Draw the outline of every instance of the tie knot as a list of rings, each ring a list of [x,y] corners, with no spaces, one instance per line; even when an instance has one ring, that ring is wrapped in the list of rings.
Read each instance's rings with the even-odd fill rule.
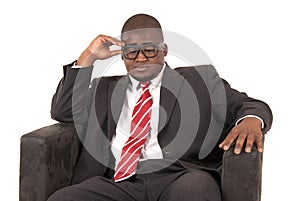
[[[149,82],[140,82],[140,86],[143,88],[147,88],[149,86]]]

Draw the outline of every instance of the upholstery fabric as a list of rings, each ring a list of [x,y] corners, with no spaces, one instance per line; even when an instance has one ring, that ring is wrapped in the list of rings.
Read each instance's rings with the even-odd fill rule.
[[[44,201],[54,192],[59,189],[70,184],[74,168],[79,152],[80,142],[73,124],[63,123],[59,123],[57,124],[51,125],[34,131],[22,136],[21,139],[21,148],[20,171],[20,182],[19,195],[20,201]]]
[[[257,151],[257,148],[254,146],[251,153],[246,153],[243,151],[238,155],[234,154],[233,147],[228,151],[225,152],[223,157],[222,172],[221,184],[222,196],[222,201],[260,201],[261,195],[261,188],[262,166],[262,162],[263,154]]]

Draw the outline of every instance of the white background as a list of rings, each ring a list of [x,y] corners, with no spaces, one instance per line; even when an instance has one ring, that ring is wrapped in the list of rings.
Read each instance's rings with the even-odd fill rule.
[[[246,91],[248,95],[266,101],[272,108],[274,115],[274,122],[273,127],[266,137],[263,171],[262,201],[275,200],[299,200],[299,153],[299,93],[297,89],[299,85],[300,49],[300,6],[294,1],[265,1],[261,0],[243,1],[239,0],[215,1],[169,1],[157,0],[139,1],[135,0],[125,1],[94,1],[90,0],[80,1],[53,0],[49,1],[27,0],[1,1],[0,6],[1,35],[0,40],[0,57],[1,75],[0,80],[1,94],[0,115],[1,131],[0,200],[18,200],[19,166],[19,140],[22,135],[38,128],[54,123],[49,114],[51,99],[58,82],[62,75],[62,65],[74,61],[94,37],[101,33],[114,36],[119,35],[122,26],[126,19],[134,14],[143,12],[155,16],[161,23],[164,29],[178,33],[189,38],[200,46],[209,56],[221,76],[227,80],[233,87],[241,91]]]

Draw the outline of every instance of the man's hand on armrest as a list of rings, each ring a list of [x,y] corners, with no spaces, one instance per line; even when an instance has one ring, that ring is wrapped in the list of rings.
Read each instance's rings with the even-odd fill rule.
[[[225,139],[219,146],[221,148],[225,150],[225,151],[228,150],[231,145],[235,140],[236,142],[234,153],[238,155],[241,151],[244,144],[245,143],[246,144],[245,148],[245,152],[250,153],[252,149],[253,144],[257,145],[257,149],[259,152],[263,152],[263,142],[262,125],[261,120],[255,117],[248,117],[243,119],[240,123],[233,127],[232,129]]]

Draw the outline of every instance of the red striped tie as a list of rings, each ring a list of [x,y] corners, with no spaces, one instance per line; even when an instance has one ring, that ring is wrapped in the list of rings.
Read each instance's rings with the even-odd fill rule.
[[[138,162],[142,148],[145,143],[147,136],[150,131],[150,127],[151,109],[153,101],[150,93],[149,92],[148,83],[139,83],[142,88],[142,93],[134,108],[132,115],[131,127],[130,132],[130,136],[122,149],[121,157],[119,163],[116,165],[114,177],[115,182],[121,181],[126,179],[130,177],[135,174],[137,168]]]

